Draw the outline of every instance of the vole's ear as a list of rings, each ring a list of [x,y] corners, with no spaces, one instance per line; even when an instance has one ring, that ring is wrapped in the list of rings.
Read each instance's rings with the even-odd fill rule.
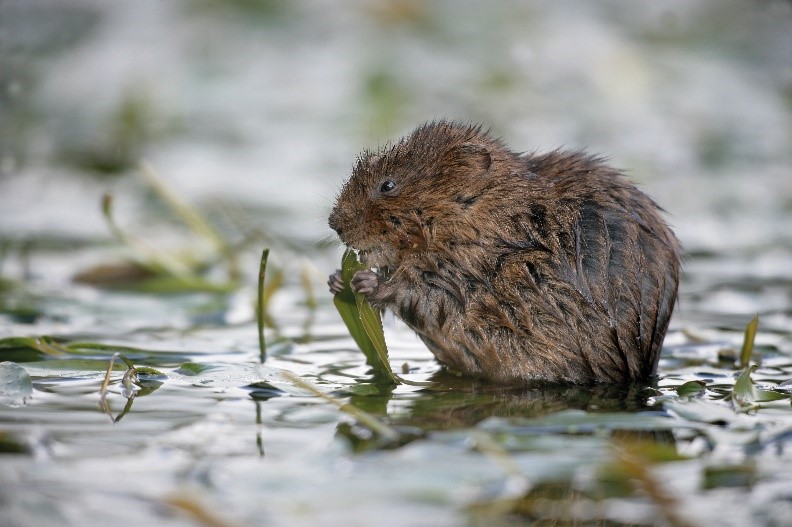
[[[486,146],[476,143],[468,142],[458,145],[455,149],[459,155],[460,159],[464,159],[466,164],[471,168],[477,169],[482,172],[487,172],[491,166],[492,160],[490,151]]]

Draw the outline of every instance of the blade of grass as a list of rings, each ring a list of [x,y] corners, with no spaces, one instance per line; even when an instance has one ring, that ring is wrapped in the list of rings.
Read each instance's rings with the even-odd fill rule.
[[[755,337],[758,329],[758,321],[759,323],[758,315],[755,315],[753,319],[749,323],[745,329],[744,338],[739,360],[740,368],[744,368],[747,367],[751,359],[754,346]]]
[[[111,372],[112,372],[114,363],[116,358],[120,356],[120,353],[115,353],[111,356],[106,373],[100,388],[100,400],[104,401],[106,397],[107,390],[109,385]]]
[[[260,362],[264,363],[266,359],[266,344],[264,332],[265,310],[266,310],[264,290],[267,263],[269,252],[269,248],[265,248],[262,252],[258,277],[257,315],[257,324],[260,355]]]

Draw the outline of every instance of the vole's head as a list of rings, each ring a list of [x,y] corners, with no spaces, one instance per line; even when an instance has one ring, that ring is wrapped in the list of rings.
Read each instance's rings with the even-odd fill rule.
[[[359,250],[365,262],[374,267],[395,268],[403,258],[412,252],[436,248],[452,240],[463,241],[478,237],[476,225],[482,223],[481,215],[490,213],[484,204],[498,191],[495,178],[509,169],[508,164],[515,162],[516,156],[478,127],[461,125],[452,122],[440,121],[424,124],[397,143],[378,152],[366,152],[359,159],[349,179],[343,186],[328,222],[346,245]]]

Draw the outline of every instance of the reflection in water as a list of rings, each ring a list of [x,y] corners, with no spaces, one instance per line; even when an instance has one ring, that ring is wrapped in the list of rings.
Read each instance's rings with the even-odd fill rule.
[[[523,490],[510,493],[501,488],[490,497],[480,497],[466,508],[471,525],[491,525],[525,521],[563,523],[593,522],[610,525],[606,499],[641,496],[646,502],[642,515],[648,518],[660,517],[670,525],[689,525],[679,510],[679,504],[656,473],[656,464],[683,459],[678,455],[674,435],[670,429],[648,428],[618,417],[605,421],[593,427],[557,424],[549,427],[554,415],[570,410],[579,410],[591,414],[626,415],[652,411],[648,398],[658,393],[656,387],[648,384],[579,386],[542,384],[529,387],[505,389],[497,386],[455,377],[441,371],[432,377],[437,386],[420,391],[404,411],[387,413],[387,409],[394,398],[393,387],[375,396],[352,395],[351,402],[357,406],[390,418],[390,425],[401,433],[398,441],[384,442],[369,430],[346,422],[339,424],[336,434],[347,440],[355,452],[400,448],[417,439],[430,440],[433,431],[460,430],[468,438],[464,447],[470,455],[481,454],[503,468],[505,480]],[[530,438],[561,435],[578,437],[589,435],[599,443],[602,454],[598,467],[587,482],[582,484],[573,477],[559,476],[533,481],[537,474],[518,461],[522,454],[532,455],[536,445]],[[505,419],[483,427],[475,426],[492,416]],[[542,426],[523,426],[543,417],[549,417]]]
[[[394,386],[380,386],[380,392],[374,395],[351,395],[350,403],[365,411],[388,419],[390,425],[400,432],[401,436],[397,442],[385,442],[363,427],[346,423],[339,424],[338,433],[350,442],[354,450],[361,451],[376,448],[393,448],[401,446],[434,431],[468,429],[491,417],[523,420],[545,416],[567,410],[579,410],[591,413],[636,413],[652,410],[647,400],[658,392],[653,386],[646,384],[577,386],[573,385],[539,384],[529,387],[507,388],[456,377],[441,370],[431,378],[437,385],[418,392],[418,396],[410,399],[406,409],[388,412],[389,405],[394,399]],[[613,438],[673,443],[673,436],[667,431],[620,430],[612,428],[611,433]]]
[[[426,390],[411,406],[409,416],[399,421],[431,430],[453,429],[473,426],[482,420],[491,417],[533,418],[565,410],[575,409],[593,412],[637,412],[648,409],[646,400],[656,393],[647,384],[577,386],[571,385],[538,384],[534,386],[506,389],[496,386],[457,378],[440,371],[433,380],[438,381],[446,390]]]

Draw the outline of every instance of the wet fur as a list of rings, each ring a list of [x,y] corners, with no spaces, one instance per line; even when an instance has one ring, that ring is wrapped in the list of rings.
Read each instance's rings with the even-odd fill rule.
[[[517,155],[479,128],[442,121],[425,124],[392,147],[362,155],[338,197],[329,222],[345,244],[359,250],[368,264],[378,270],[368,300],[381,307],[391,309],[420,336],[440,362],[463,373],[510,385],[537,380],[581,383],[644,380],[653,375],[677,294],[679,267],[678,241],[660,216],[657,205],[602,159],[579,152],[556,151],[541,155]],[[393,192],[380,192],[385,179],[396,183]]]

